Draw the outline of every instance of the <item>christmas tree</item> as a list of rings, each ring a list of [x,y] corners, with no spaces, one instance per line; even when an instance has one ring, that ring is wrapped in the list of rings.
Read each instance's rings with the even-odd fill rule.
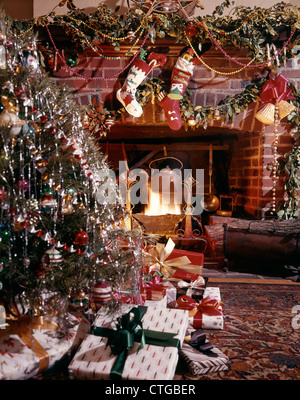
[[[141,250],[136,244],[140,239],[139,233],[128,232],[125,228],[126,213],[114,178],[93,136],[84,128],[83,121],[86,110],[74,102],[68,88],[58,85],[43,71],[36,44],[37,39],[31,31],[20,33],[12,26],[12,21],[1,12],[0,25],[0,86],[1,90],[0,137],[0,299],[15,316],[28,312],[38,315],[48,309],[60,309],[62,299],[70,299],[71,292],[85,297],[95,283],[104,282],[114,291],[120,291],[127,285],[136,296]],[[113,196],[105,197],[108,188]],[[118,304],[111,299],[111,305]]]

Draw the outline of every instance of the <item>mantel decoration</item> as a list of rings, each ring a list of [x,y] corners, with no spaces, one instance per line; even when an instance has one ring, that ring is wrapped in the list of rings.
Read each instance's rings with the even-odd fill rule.
[[[126,57],[129,61],[119,74],[132,66],[136,59],[143,58],[143,53],[147,44],[158,44],[160,39],[170,40],[192,53],[194,58],[216,74],[231,76],[247,68],[265,69],[274,74],[288,60],[297,56],[300,37],[299,7],[283,2],[275,4],[270,8],[235,6],[227,15],[223,15],[226,8],[235,5],[233,1],[226,0],[216,7],[211,15],[194,16],[195,7],[203,8],[201,2],[193,1],[158,1],[128,0],[128,12],[120,15],[118,6],[114,11],[102,1],[94,13],[86,13],[75,6],[72,0],[62,0],[48,14],[29,21],[14,21],[14,25],[20,36],[29,31],[36,30],[45,32],[46,38],[39,47],[49,68],[56,68],[58,64],[62,65],[77,77],[86,80],[103,80],[104,78],[85,77],[76,70],[87,50],[105,59],[113,59]],[[270,77],[269,73],[266,77],[258,78],[252,82],[240,93],[234,96],[228,96],[217,106],[207,106],[195,105],[191,102],[188,89],[183,92],[180,99],[176,100],[176,118],[180,115],[184,129],[195,129],[200,126],[206,127],[215,120],[234,121],[237,114],[245,110],[251,103],[260,101],[260,92]],[[282,173],[287,176],[286,187],[288,198],[279,214],[283,218],[297,218],[298,203],[296,190],[299,186],[298,168],[300,132],[299,117],[299,91],[289,83],[293,98],[291,102],[295,108],[287,115],[286,121],[295,126],[294,133],[295,145],[283,160],[277,160],[277,174]],[[116,110],[107,110],[101,106],[93,104],[86,118],[87,124],[92,122],[90,130],[99,135],[106,135],[111,127],[127,109],[120,101],[120,108]],[[141,108],[156,96],[161,101],[161,105],[166,104],[166,96],[163,101],[162,93],[169,91],[162,79],[146,77],[135,90],[134,99]],[[236,65],[236,69],[228,73],[216,70],[206,61],[205,52],[208,43],[221,51],[224,56]],[[73,45],[63,47],[57,43],[55,37],[52,33],[54,27],[60,27]],[[247,52],[249,63],[243,63],[228,55],[228,48],[236,48]],[[113,46],[116,56],[106,56],[102,49],[104,45]],[[68,13],[60,15],[56,11],[65,4],[68,8]],[[115,74],[104,79],[114,79],[119,75]],[[127,46],[126,51],[122,51],[123,44]],[[167,116],[169,106],[164,108]]]

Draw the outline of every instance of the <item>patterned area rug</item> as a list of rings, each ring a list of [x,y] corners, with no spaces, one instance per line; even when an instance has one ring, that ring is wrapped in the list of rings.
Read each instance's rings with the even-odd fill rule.
[[[179,365],[175,376],[175,380],[300,380],[300,285],[286,283],[282,279],[275,284],[268,280],[230,281],[221,280],[218,282],[209,280],[208,286],[219,286],[224,307],[224,329],[220,331],[206,330],[207,338],[211,343],[229,357],[230,361],[228,370],[195,376],[182,370]]]

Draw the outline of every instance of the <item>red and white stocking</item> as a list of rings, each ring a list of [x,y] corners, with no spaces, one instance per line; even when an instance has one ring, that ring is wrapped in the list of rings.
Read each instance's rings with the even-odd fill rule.
[[[167,59],[164,55],[159,54],[155,53],[151,53],[148,57],[149,64],[139,58],[135,59],[133,64],[121,89],[118,90],[116,95],[118,100],[122,103],[128,113],[135,117],[140,117],[143,111],[142,108],[136,99],[135,96],[137,88],[143,81],[149,73],[153,68],[158,67],[164,65]]]
[[[165,93],[160,93],[159,98],[161,107],[164,109],[167,120],[170,128],[174,130],[179,130],[182,125],[180,110],[180,101],[183,97],[183,95],[188,85],[192,75],[195,66],[199,61],[192,55],[190,50],[189,50],[178,58],[174,67],[172,71],[170,92],[166,95]]]

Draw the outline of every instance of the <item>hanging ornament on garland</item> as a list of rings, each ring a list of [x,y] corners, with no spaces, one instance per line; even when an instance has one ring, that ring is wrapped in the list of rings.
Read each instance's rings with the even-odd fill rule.
[[[273,186],[272,189],[272,195],[271,214],[275,216],[276,210],[276,187],[278,163],[278,145],[279,141],[278,132],[278,126],[279,122],[293,111],[295,110],[295,106],[286,100],[295,99],[291,94],[292,89],[288,87],[288,80],[281,74],[275,76],[271,73],[270,79],[263,85],[261,94],[260,95],[261,100],[264,105],[256,114],[255,117],[261,122],[266,125],[274,124],[273,156],[272,171]]]
[[[40,206],[43,211],[49,211],[57,209],[58,203],[57,205],[57,201],[51,194],[47,193],[43,195],[40,201]]]
[[[88,242],[89,238],[88,233],[81,229],[77,232],[76,233],[74,239],[74,244],[75,244],[81,247],[82,246],[84,246],[88,244]]]
[[[62,254],[54,247],[52,248],[47,250],[45,253],[46,256],[49,261],[49,266],[57,265],[61,263],[63,260]]]

